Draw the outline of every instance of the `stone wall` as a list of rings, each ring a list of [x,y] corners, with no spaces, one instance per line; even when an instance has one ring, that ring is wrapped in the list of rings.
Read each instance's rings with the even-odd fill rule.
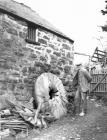
[[[50,71],[56,74],[61,78],[63,78],[68,76],[72,73],[73,67],[73,47],[72,43],[67,40],[66,40],[46,31],[41,29],[37,29],[37,35],[36,39],[40,44],[41,45],[36,45],[27,43],[25,40],[27,35],[27,31],[28,27],[26,22],[22,21],[19,20],[8,15],[1,13],[0,14],[0,95],[9,94],[14,93],[15,96],[18,100],[23,101],[29,101],[32,95],[33,89],[33,85],[35,80],[41,73]]]

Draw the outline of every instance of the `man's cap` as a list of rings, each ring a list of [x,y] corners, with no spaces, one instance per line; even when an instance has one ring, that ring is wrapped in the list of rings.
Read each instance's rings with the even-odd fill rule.
[[[77,67],[82,65],[82,63],[79,63],[75,65],[77,66]]]

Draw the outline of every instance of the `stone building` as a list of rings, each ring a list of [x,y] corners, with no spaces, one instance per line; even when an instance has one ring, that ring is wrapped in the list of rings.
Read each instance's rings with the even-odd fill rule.
[[[0,0],[0,95],[2,95],[6,93],[14,93],[18,100],[29,100],[32,90],[32,86],[34,81],[37,77],[39,75],[44,72],[46,72],[50,70],[57,74],[60,78],[62,72],[66,73],[67,76],[71,73],[72,69],[74,55],[73,54],[73,45],[74,41],[68,37],[58,30],[52,25],[47,21],[39,16],[37,13],[27,6],[21,3],[18,3],[12,0]]]

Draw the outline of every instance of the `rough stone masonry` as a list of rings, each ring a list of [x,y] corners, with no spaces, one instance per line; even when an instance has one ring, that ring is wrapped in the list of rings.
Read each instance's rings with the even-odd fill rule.
[[[34,80],[42,73],[51,70],[60,77],[61,77],[62,72],[64,72],[63,78],[65,75],[65,77],[69,75],[72,71],[73,63],[73,44],[68,40],[60,37],[47,31],[40,28],[39,27],[36,31],[36,40],[38,43],[38,45],[29,43],[26,42],[26,40],[28,32],[28,26],[26,22],[18,19],[7,14],[1,12],[0,15],[0,96],[2,96],[5,94],[14,94],[17,100],[24,102],[28,102],[32,95],[33,89]]]

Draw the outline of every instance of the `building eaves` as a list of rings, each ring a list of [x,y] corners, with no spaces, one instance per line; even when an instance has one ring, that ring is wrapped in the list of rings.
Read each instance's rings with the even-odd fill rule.
[[[41,26],[41,27],[46,29],[51,32],[64,38],[67,39],[73,43],[74,41],[64,34],[57,29],[51,24],[46,20],[44,19],[38,14],[29,7],[21,3],[19,3],[13,0],[0,0],[0,9],[5,11],[9,13],[17,16],[24,19],[25,20],[34,24]]]

